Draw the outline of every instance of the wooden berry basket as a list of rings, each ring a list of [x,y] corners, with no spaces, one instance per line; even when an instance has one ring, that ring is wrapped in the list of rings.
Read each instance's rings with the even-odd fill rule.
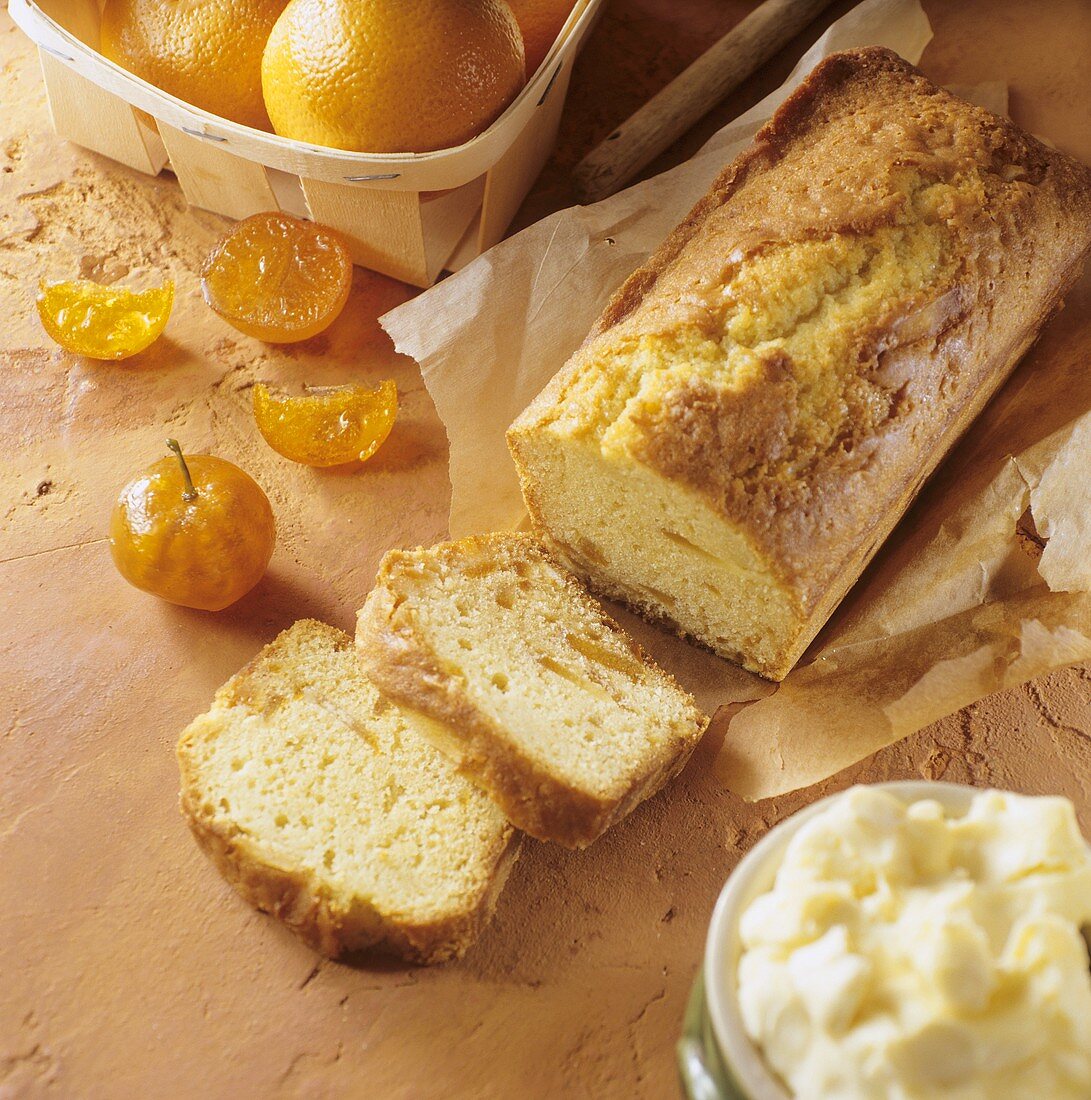
[[[262,132],[199,110],[126,71],[98,54],[99,12],[98,0],[8,0],[12,19],[38,46],[53,123],[58,135],[152,176],[170,167],[190,204],[237,219],[272,208],[307,217],[338,229],[346,238],[355,262],[419,286],[432,285],[442,269],[460,267],[500,239],[553,147],[574,61],[604,0],[578,0],[549,54],[518,96],[487,130],[459,147],[418,154],[367,154],[328,149]]]

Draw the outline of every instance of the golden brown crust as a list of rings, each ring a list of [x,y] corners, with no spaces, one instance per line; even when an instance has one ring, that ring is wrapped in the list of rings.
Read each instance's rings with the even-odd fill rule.
[[[244,835],[226,833],[214,820],[201,812],[201,793],[184,773],[179,806],[195,840],[227,882],[251,905],[279,920],[316,952],[334,960],[368,950],[390,954],[411,962],[429,965],[460,958],[488,923],[520,848],[516,837],[511,837],[498,857],[494,877],[475,911],[425,923],[387,920],[375,910],[361,906],[349,914],[339,911],[309,871],[272,865]]]
[[[617,797],[597,798],[563,780],[525,754],[472,703],[459,679],[441,667],[420,632],[411,606],[396,595],[393,580],[399,569],[412,563],[414,552],[390,551],[381,563],[375,587],[358,614],[356,641],[359,656],[369,678],[400,705],[435,721],[436,729],[424,728],[436,746],[457,762],[460,771],[488,792],[512,824],[534,838],[576,849],[588,845],[642,801],[653,795],[683,767],[709,720],[692,704],[693,736],[664,744],[640,778]],[[497,533],[471,536],[433,548],[428,552],[461,565],[474,559],[493,562],[510,555],[538,555],[561,572],[575,599],[591,599],[583,586],[551,557],[539,540],[525,534]],[[602,624],[626,644],[635,659],[684,695],[684,690],[610,617],[599,609]]]
[[[279,920],[315,951],[334,960],[369,950],[396,956],[413,963],[436,964],[461,957],[489,922],[510,871],[519,855],[520,839],[511,829],[498,839],[495,851],[485,860],[495,866],[487,888],[475,908],[426,922],[386,916],[359,898],[347,912],[324,886],[318,874],[310,868],[274,863],[258,841],[211,808],[207,789],[194,765],[194,747],[203,735],[205,722],[214,721],[214,712],[198,717],[180,736],[176,752],[180,773],[180,810],[199,846],[226,880],[248,903]],[[260,713],[264,707],[277,705],[256,675],[278,643],[272,642],[216,693],[217,706],[241,705]],[[306,628],[323,636],[341,650],[352,645],[349,636],[323,623],[307,619],[292,629]]]
[[[888,49],[869,48],[832,55],[816,68],[662,245],[616,294],[580,350],[513,426],[508,437],[536,529],[549,532],[520,449],[519,435],[549,421],[595,353],[641,337],[711,326],[727,271],[771,247],[840,237],[850,241],[904,221],[906,172],[927,182],[965,184],[965,198],[930,214],[955,243],[956,269],[894,312],[860,328],[852,344],[864,400],[846,392],[847,416],[829,444],[809,443],[802,406],[806,395],[790,362],[768,354],[745,384],[721,385],[698,370],[681,379],[649,409],[629,412],[628,457],[695,492],[749,541],[800,614],[800,632],[778,666],[759,670],[778,679],[791,667],[939,461],[1006,376],[1077,277],[1091,242],[1091,171],[1010,124],[945,92]],[[575,561],[595,589],[619,594],[608,578],[597,578],[594,561]]]
[[[866,98],[860,105],[866,118],[887,109],[905,115],[909,96],[937,98],[952,112],[977,121],[983,132],[990,157],[1011,152],[1014,158],[1005,161],[1058,175],[1057,189],[1071,188],[1069,214],[1091,216],[1091,182],[1087,168],[1072,158],[1048,148],[1010,121],[963,101],[935,85],[915,67],[885,47],[867,47],[834,53],[817,65],[741,153],[719,175],[702,198],[638,270],[632,273],[609,301],[588,336],[586,343],[623,322],[640,306],[712,214],[723,208],[750,177],[771,170],[783,156],[786,147],[803,139],[828,97],[849,84],[856,85]],[[859,231],[872,226],[889,210],[889,196],[869,195],[870,208],[857,206],[831,216],[830,210],[816,214],[813,202],[804,210],[791,210],[779,203],[770,211],[771,218],[789,221],[777,231],[768,223],[764,227],[782,237],[790,230],[807,234],[842,231]],[[857,184],[868,177],[869,165],[861,162]],[[883,87],[886,96],[870,98]]]
[[[948,427],[982,385],[995,388],[1014,365],[1008,350],[1042,326],[1068,287],[1057,272],[1076,272],[1091,241],[1091,181],[1084,169],[1003,121],[942,91],[890,51],[875,49],[835,55],[821,65],[758,135],[754,146],[717,190],[734,199],[720,225],[709,228],[724,206],[702,210],[690,234],[705,231],[700,244],[798,239],[834,233],[852,236],[891,223],[898,202],[897,187],[882,176],[884,165],[910,162],[925,177],[946,179],[972,168],[985,173],[987,209],[957,209],[948,221],[961,243],[964,261],[955,283],[902,317],[866,332],[856,352],[890,393],[888,417],[863,435],[843,441],[788,480],[770,478],[750,455],[773,456],[786,448],[795,430],[796,383],[776,360],[766,361],[765,376],[741,392],[723,393],[697,378],[674,393],[660,416],[643,424],[644,438],[634,457],[701,492],[716,508],[750,534],[810,615],[830,585],[842,576],[859,543],[872,541],[892,509],[902,512],[907,488],[941,459],[940,438],[957,439]],[[811,140],[821,153],[823,136],[837,129],[873,127],[877,114],[900,112],[904,120],[897,145],[851,146],[857,158],[850,170],[830,151],[829,188],[782,169],[787,151]],[[768,225],[767,204],[786,203],[785,224]],[[949,126],[951,144],[936,146],[932,127]],[[1019,180],[1004,181],[1002,171],[1012,165],[1021,170]],[[653,258],[658,281],[671,266]]]

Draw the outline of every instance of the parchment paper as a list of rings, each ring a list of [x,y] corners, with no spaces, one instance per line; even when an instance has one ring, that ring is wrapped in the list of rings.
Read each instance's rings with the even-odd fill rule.
[[[697,698],[723,739],[716,768],[726,786],[748,799],[761,799],[815,782],[993,691],[1091,657],[1091,382],[1080,355],[1056,354],[1028,385],[1018,372],[937,474],[795,671],[777,687],[611,607],[619,619]],[[526,518],[504,436],[507,426],[577,347],[617,285],[653,250],[817,62],[833,51],[863,45],[887,45],[915,63],[932,34],[917,0],[866,0],[825,32],[779,89],[715,135],[691,161],[593,206],[560,211],[497,246],[457,274],[381,319],[399,350],[416,359],[450,438],[451,535],[519,526]],[[993,84],[955,91],[1002,113],[1006,107],[1006,88]],[[1057,417],[1057,401],[1071,415]]]

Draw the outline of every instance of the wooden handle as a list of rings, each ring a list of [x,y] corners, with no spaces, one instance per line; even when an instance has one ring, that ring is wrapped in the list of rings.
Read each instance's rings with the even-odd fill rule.
[[[578,196],[585,202],[595,202],[617,191],[772,56],[826,7],[832,0],[766,0],[591,151],[575,168],[574,180]]]

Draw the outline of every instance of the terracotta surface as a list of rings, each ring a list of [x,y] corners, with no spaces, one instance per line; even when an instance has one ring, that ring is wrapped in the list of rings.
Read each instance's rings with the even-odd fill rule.
[[[675,1094],[673,1046],[714,898],[738,855],[771,824],[819,794],[854,782],[921,775],[1072,796],[1091,832],[1091,670],[1073,669],[968,709],[813,790],[750,807],[719,790],[707,771],[715,746],[704,744],[680,780],[585,853],[529,844],[486,935],[461,963],[428,971],[381,964],[365,970],[321,962],[272,921],[250,910],[222,883],[188,836],[177,812],[174,737],[222,681],[285,624],[309,614],[348,628],[384,549],[440,538],[446,518],[445,438],[413,364],[394,357],[373,319],[409,291],[359,271],[347,312],[329,333],[296,348],[268,348],[228,330],[201,303],[194,272],[223,223],[187,208],[169,175],[149,181],[52,137],[36,62],[28,44],[0,14],[0,76],[5,123],[0,145],[0,383],[4,730],[0,751],[0,1097],[90,1097],[668,1097]],[[130,474],[159,456],[167,433],[241,463],[269,491],[280,522],[280,543],[268,578],[234,610],[215,616],[169,607],[124,585],[111,567],[102,532],[114,493]],[[1081,0],[930,4],[937,35],[923,67],[942,82],[1008,78],[1015,119],[1091,161],[1091,86],[1079,66],[1091,45],[1091,10]],[[559,152],[523,215],[532,219],[566,200],[566,172],[586,148],[751,6],[714,0],[614,0],[578,67]],[[387,447],[362,472],[311,472],[282,461],[255,436],[247,389],[255,379],[320,382],[395,377],[404,411]],[[31,305],[37,277],[77,274],[151,282],[170,273],[179,290],[167,337],[128,366],[81,363],[46,342]],[[1066,342],[1091,346],[1091,282],[1086,278],[1034,356]],[[716,114],[720,122],[778,82],[792,61],[791,49]]]

